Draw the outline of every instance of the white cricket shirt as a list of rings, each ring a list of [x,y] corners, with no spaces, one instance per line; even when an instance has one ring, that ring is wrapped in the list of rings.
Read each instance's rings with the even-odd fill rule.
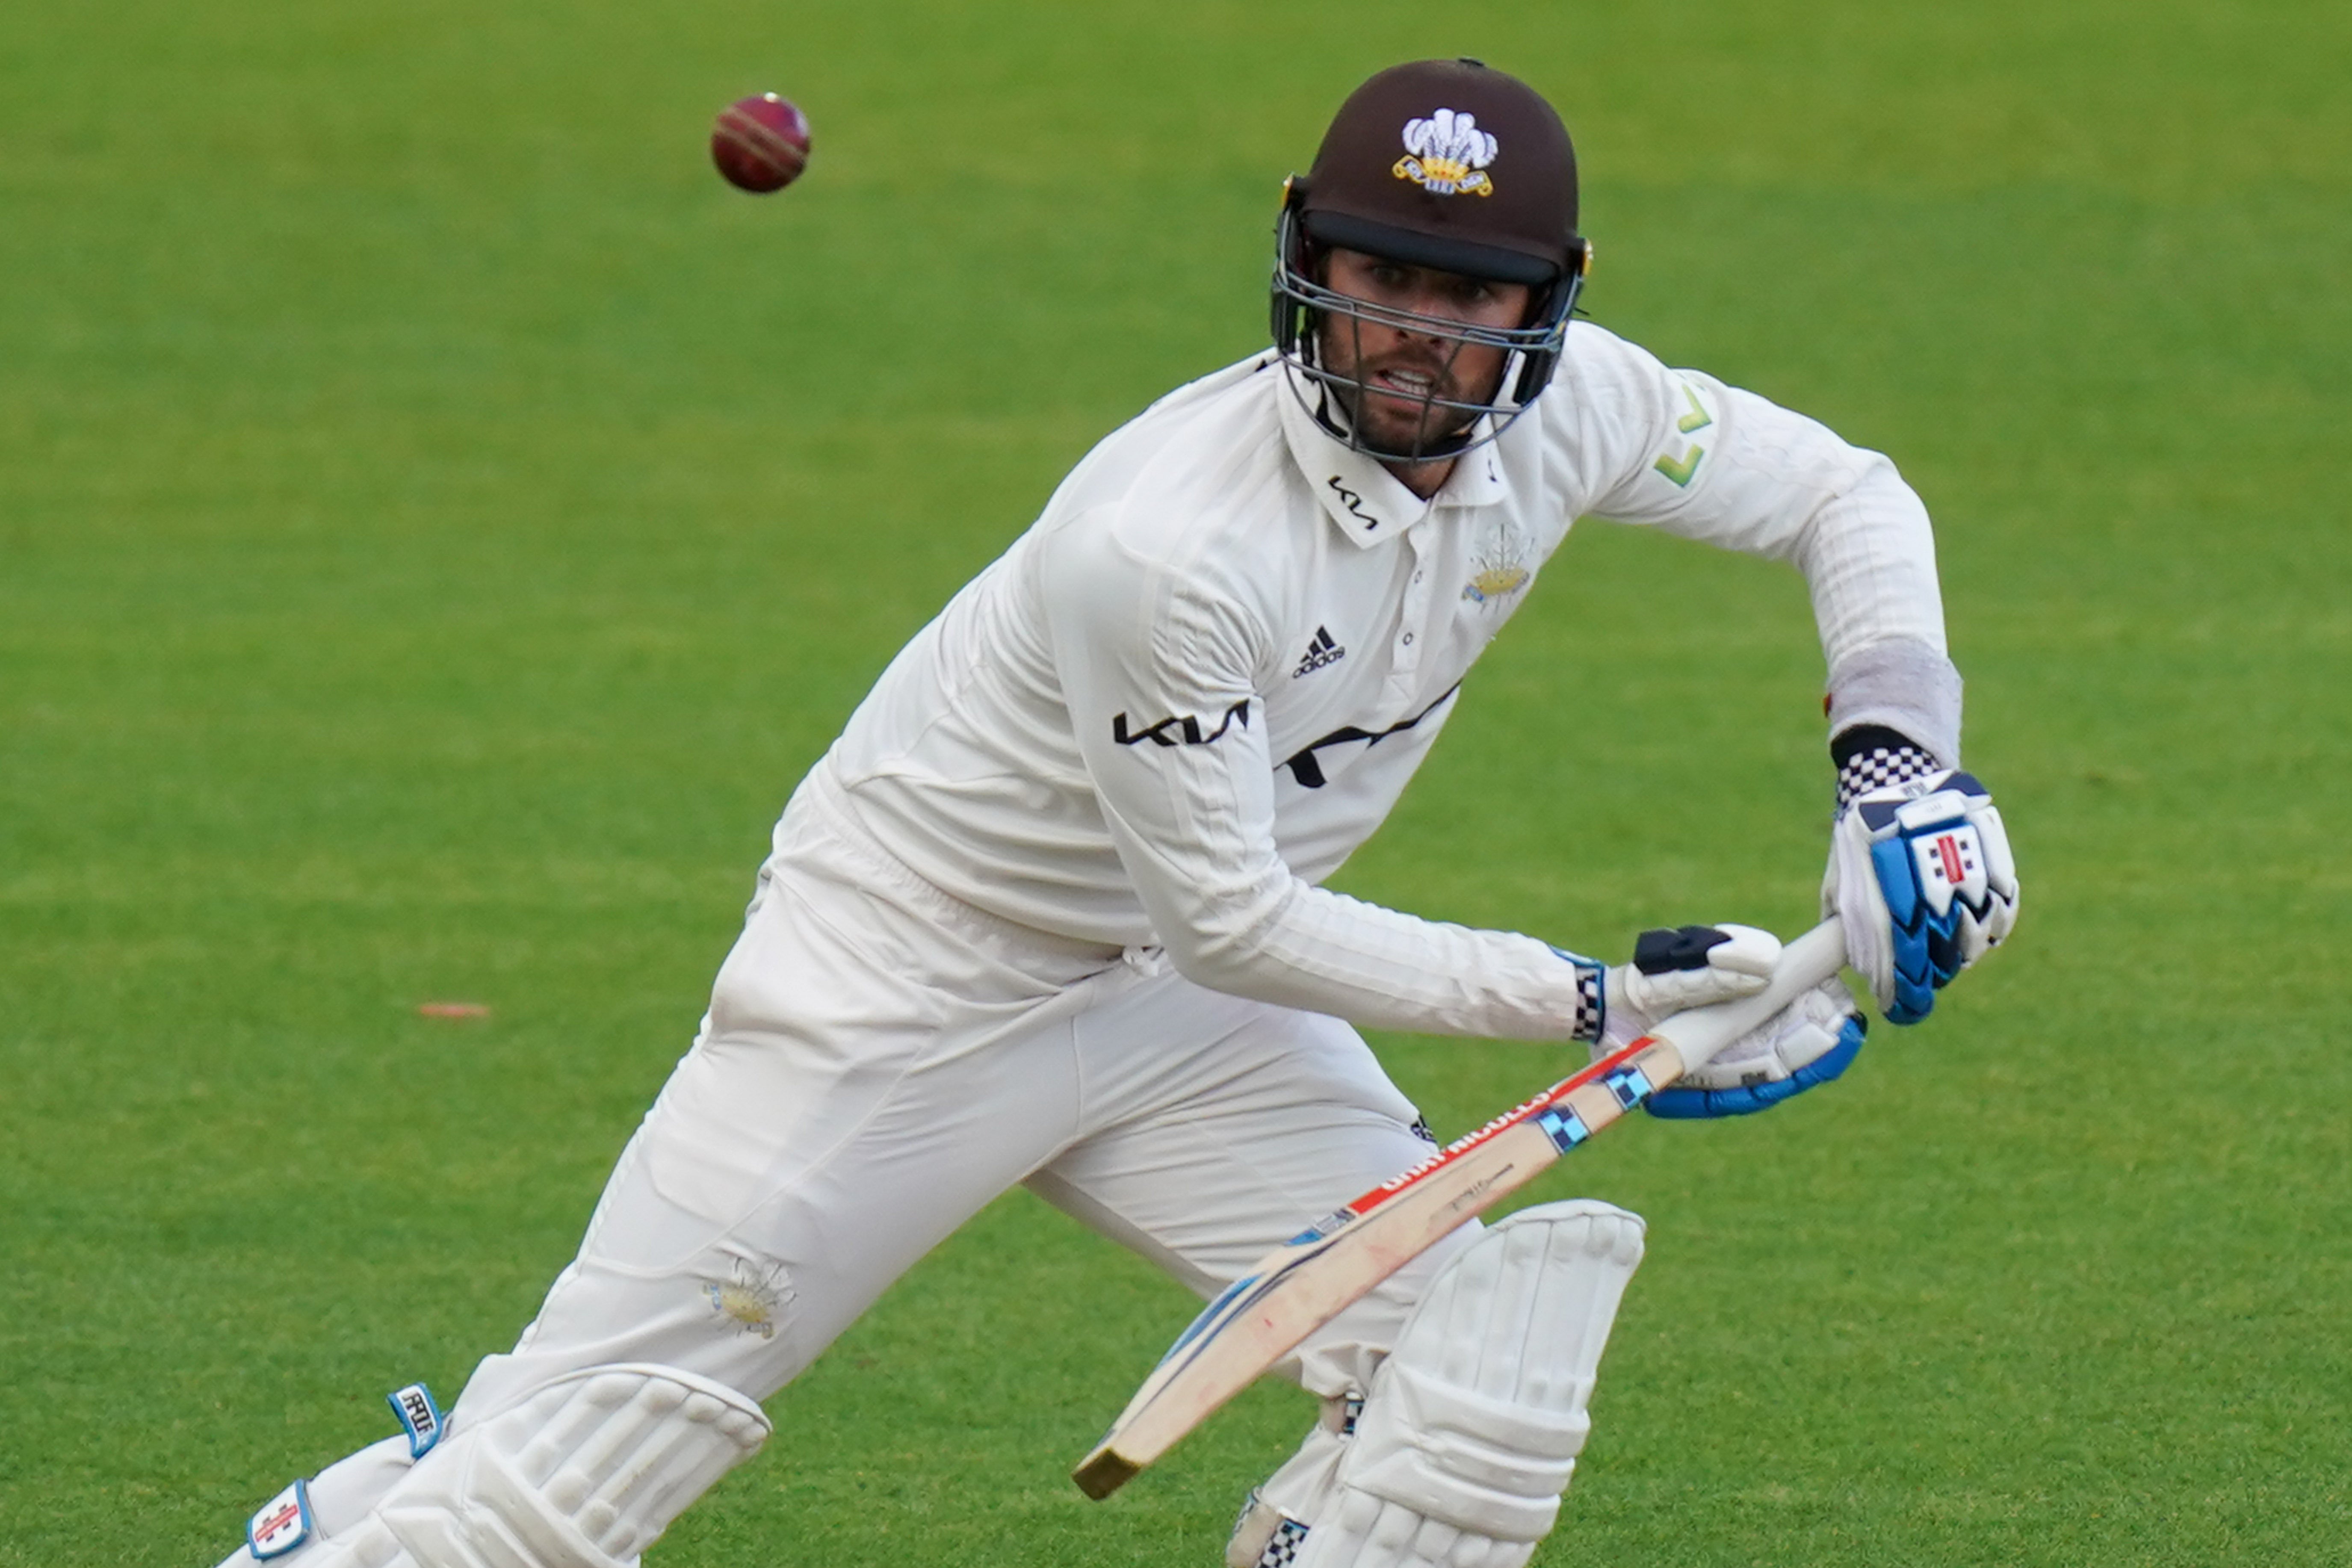
[[[1318,887],[1384,819],[1451,713],[1459,683],[1580,515],[1631,521],[1794,563],[1807,576],[1832,673],[1891,646],[1947,669],[1930,528],[1923,507],[1884,457],[1844,444],[1821,425],[1578,323],[1552,386],[1497,440],[1465,456],[1429,502],[1324,431],[1297,403],[1276,355],[1265,352],[1176,391],[1103,441],[1067,476],[1035,524],[906,646],[812,778],[908,867],[961,900],[1014,922],[1111,948],[1160,945],[1182,973],[1207,986],[1377,1026],[1531,1039],[1569,1037],[1576,1019],[1576,968],[1533,937],[1425,921]]]

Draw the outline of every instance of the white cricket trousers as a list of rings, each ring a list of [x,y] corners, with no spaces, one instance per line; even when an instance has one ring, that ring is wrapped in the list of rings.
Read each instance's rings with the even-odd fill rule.
[[[513,1352],[483,1360],[448,1415],[453,1428],[489,1418],[557,1375],[604,1363],[649,1362],[687,1368],[763,1400],[803,1369],[899,1275],[1000,1193],[1018,1183],[1166,1269],[1198,1295],[1213,1295],[1276,1244],[1430,1152],[1414,1111],[1348,1024],[1206,990],[1177,975],[1156,952],[1126,953],[1019,927],[952,899],[887,855],[829,793],[822,764],[783,814],[740,937],[719,972],[703,1028],[621,1157],[581,1244]],[[1424,1283],[1459,1243],[1443,1244],[1318,1332],[1277,1370],[1325,1398],[1362,1392]],[[311,1484],[320,1523],[331,1534],[362,1515],[406,1464],[394,1438],[331,1468]]]

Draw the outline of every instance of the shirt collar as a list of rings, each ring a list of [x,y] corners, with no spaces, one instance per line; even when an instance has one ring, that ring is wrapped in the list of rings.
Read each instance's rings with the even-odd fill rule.
[[[1499,454],[1501,441],[1514,438],[1507,428],[1501,440],[1491,440],[1462,457],[1433,500],[1439,505],[1472,507],[1493,505],[1507,499],[1510,491]]]
[[[1277,391],[1281,426],[1292,456],[1328,518],[1354,543],[1366,549],[1404,533],[1438,506],[1484,506],[1504,500],[1508,488],[1493,442],[1475,448],[1458,460],[1444,484],[1431,500],[1423,501],[1375,458],[1351,448],[1321,426],[1302,404],[1291,384]]]

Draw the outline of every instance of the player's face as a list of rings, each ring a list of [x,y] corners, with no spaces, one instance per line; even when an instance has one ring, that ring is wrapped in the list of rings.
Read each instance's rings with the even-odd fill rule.
[[[1484,405],[1498,392],[1507,351],[1492,345],[1462,342],[1438,332],[1333,315],[1324,319],[1320,353],[1324,364],[1339,377],[1349,416],[1370,445],[1393,451],[1422,450],[1472,424],[1475,415],[1430,405],[1432,398]],[[1528,287],[1443,272],[1341,247],[1328,253],[1326,283],[1332,290],[1385,308],[1478,327],[1510,329],[1523,325],[1531,295]],[[1351,394],[1349,383],[1360,383],[1364,391]]]

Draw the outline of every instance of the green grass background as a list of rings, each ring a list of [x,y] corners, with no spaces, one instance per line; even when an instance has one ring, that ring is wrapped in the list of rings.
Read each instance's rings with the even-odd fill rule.
[[[1555,94],[1580,137],[1600,321],[1894,453],[1936,511],[1973,763],[2000,791],[2028,879],[2018,939],[1916,1032],[1884,1031],[1845,1084],[1753,1122],[1631,1126],[1550,1173],[1532,1197],[1592,1192],[1646,1212],[1653,1243],[1606,1364],[1591,1447],[1545,1561],[1675,1564],[2328,1564],[2352,1558],[2352,1068],[2346,1066],[2352,595],[2341,486],[2352,353],[2352,11],[2321,3],[1293,5],[836,5],[122,0],[0,7],[0,1565],[209,1563],[284,1481],[390,1429],[380,1391],[421,1375],[448,1394],[527,1318],[699,1010],[781,800],[900,641],[1022,527],[1087,445],[1170,385],[1256,347],[1274,192],[1353,82],[1397,58],[1475,52]],[[1622,952],[1639,925],[1701,917],[1805,922],[1824,827],[1817,659],[1795,578],[1670,541],[1586,529],[1474,679],[1448,742],[1344,885],[1407,908]],[[940,1251],[772,1406],[778,1437],[656,1550],[663,1564],[1201,1563],[1306,1415],[1287,1390],[1260,1389],[1109,1505],[1087,1505],[1062,1477],[1191,1308],[1148,1269],[1017,1194]],[[1449,1135],[1560,1071],[1557,1051],[1388,1037],[1383,1055]],[[700,143],[719,104],[773,86],[812,112],[817,155],[800,187],[756,201],[719,184]],[[486,1023],[420,1020],[431,999],[488,1002]]]

